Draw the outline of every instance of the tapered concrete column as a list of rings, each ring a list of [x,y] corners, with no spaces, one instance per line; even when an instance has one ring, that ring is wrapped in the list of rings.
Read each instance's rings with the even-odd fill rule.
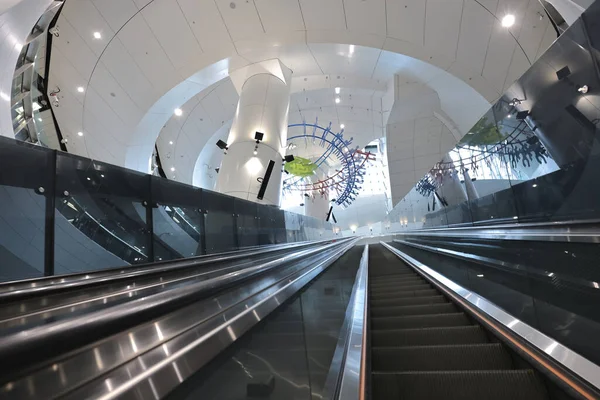
[[[237,109],[227,142],[229,148],[223,159],[215,188],[219,192],[259,203],[275,205],[279,206],[281,194],[282,176],[282,159],[285,155],[290,95],[291,71],[278,60],[269,60],[246,67],[231,74],[231,78],[240,96]],[[270,174],[263,199],[257,197],[271,161],[275,163]],[[256,131],[264,134],[263,140],[257,145],[255,139]]]

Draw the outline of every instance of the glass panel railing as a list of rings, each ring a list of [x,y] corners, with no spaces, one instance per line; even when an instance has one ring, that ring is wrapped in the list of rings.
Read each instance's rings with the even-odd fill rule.
[[[7,138],[0,138],[0,161],[3,171],[0,175],[3,197],[1,210],[3,227],[0,238],[0,246],[3,262],[0,268],[0,280],[5,281],[48,275],[97,270],[127,265],[178,259],[263,245],[336,237],[332,225],[309,217],[285,213],[277,208],[227,196],[108,164],[38,146],[32,146]]]
[[[464,137],[395,207],[389,215],[386,222],[391,231],[437,227],[474,225],[513,222],[549,222],[598,219],[600,215],[600,190],[596,184],[600,161],[600,133],[598,129],[600,118],[600,70],[599,66],[600,28],[593,21],[600,19],[600,2],[596,2],[585,11],[581,18],[572,25],[493,106]]]
[[[52,172],[53,155],[41,148],[21,142],[0,138],[0,275],[0,280],[5,281],[43,276],[45,269],[45,235],[48,230],[48,225],[47,193],[52,192],[54,176]]]

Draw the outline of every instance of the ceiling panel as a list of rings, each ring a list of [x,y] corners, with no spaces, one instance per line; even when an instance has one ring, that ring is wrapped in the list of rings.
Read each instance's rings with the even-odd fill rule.
[[[460,25],[462,16],[463,0],[428,0],[426,8],[425,45],[428,49],[450,58],[455,58],[458,41]]]
[[[107,22],[90,0],[78,0],[69,5],[69,7],[64,7],[61,14],[68,20],[71,25],[78,33],[88,46],[96,55],[100,56],[105,47],[113,37],[114,33]],[[100,40],[94,37],[94,32],[99,32],[101,36]]]
[[[530,66],[529,60],[525,56],[523,52],[516,50],[512,59],[504,85],[504,89],[503,92],[507,90],[516,80],[520,78],[523,74]]]
[[[276,31],[295,30],[305,30],[303,19],[298,0],[254,0],[264,27],[267,33],[271,33]]]
[[[550,26],[549,19],[540,3],[536,1],[530,1],[530,3],[523,21],[518,40],[529,59],[532,63],[534,61],[548,25]]]
[[[348,29],[376,34],[382,36],[386,36],[386,0],[344,0],[344,7],[348,28]]]
[[[483,70],[487,49],[491,34],[493,24],[495,19],[493,15],[476,3],[472,1],[466,1],[464,6],[457,53],[457,60],[468,60],[469,69],[481,73]]]
[[[252,62],[258,62],[269,59],[278,58],[285,65],[293,71],[294,76],[316,75],[321,74],[321,70],[306,44],[300,44],[281,46],[276,46],[255,50],[244,54],[245,58]]]
[[[127,50],[133,57],[137,65],[159,93],[163,93],[167,92],[179,82],[180,78],[166,54],[158,42],[141,14],[137,14],[123,28],[119,33],[118,37],[121,41]]]
[[[342,0],[299,0],[305,23],[307,30],[315,30],[330,29],[332,30],[347,29]]]
[[[53,54],[51,74],[53,77],[53,84],[49,87],[59,86],[61,90],[61,94],[68,93],[72,95],[82,103],[83,103],[84,94],[77,91],[78,86],[86,88],[87,86],[87,79],[84,79],[81,75],[63,54],[59,48],[55,48],[52,54]]]
[[[226,26],[216,5],[213,1],[183,0],[177,0],[180,6],[186,19],[199,43],[204,52],[227,49],[234,50],[233,45]]]
[[[494,25],[485,61],[482,75],[498,92],[502,93],[507,73],[509,67],[515,50],[516,44],[510,33],[497,22]]]
[[[135,3],[138,8],[141,9],[153,0],[134,0]]]
[[[246,38],[255,36],[265,32],[264,31],[254,3],[255,2],[237,0],[233,1],[229,0],[215,0],[229,32],[234,42]],[[233,4],[234,8],[231,7]]]
[[[102,15],[114,32],[118,31],[134,14],[138,12],[138,9],[133,0],[92,0],[94,5]]]
[[[202,51],[185,18],[176,0],[155,0],[141,11],[148,24],[164,50],[173,64],[177,69],[181,68],[198,56]]]
[[[143,112],[138,108],[129,96],[118,83],[103,64],[99,63],[96,68],[95,72],[90,82],[86,96],[88,95],[92,87],[120,118],[123,122],[122,128],[128,130],[134,128],[143,116]],[[90,109],[86,98],[86,102],[85,106],[86,110]]]
[[[546,30],[539,47],[535,57],[536,60],[541,57],[557,38],[557,35],[552,25],[551,24],[547,24]]]
[[[309,44],[309,46],[318,63],[325,74],[333,74],[332,79],[335,81],[338,76],[347,75],[365,75],[370,78],[376,66],[381,50],[367,47],[350,45]]]
[[[144,75],[141,69],[138,67],[133,58],[127,51],[119,39],[115,38],[106,50],[102,59],[103,64],[107,67],[111,74],[141,110],[145,110],[150,108],[157,101],[159,96],[150,82]]]
[[[60,27],[61,35],[57,38],[53,38],[53,47],[59,48],[62,53],[87,81],[91,75],[97,61],[97,57],[65,18],[61,16],[58,23]]]

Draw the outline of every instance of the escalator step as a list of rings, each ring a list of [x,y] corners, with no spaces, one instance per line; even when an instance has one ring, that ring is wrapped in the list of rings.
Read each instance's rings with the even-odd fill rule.
[[[377,299],[381,299],[381,300],[385,299],[387,300],[399,298],[427,297],[436,296],[441,294],[437,290],[433,289],[425,289],[427,290],[405,291],[399,292],[391,294],[387,293],[387,294],[380,295]],[[370,297],[373,298],[373,296]]]
[[[472,324],[464,313],[450,313],[447,314],[418,315],[414,316],[394,317],[371,318],[371,328],[375,330],[394,329],[411,329],[424,328],[441,327],[464,326],[468,326]]]
[[[401,270],[394,274],[380,275],[376,275],[371,273],[369,276],[369,280],[372,282],[385,282],[389,280],[397,280],[413,278],[422,278],[412,270]]]
[[[448,372],[416,372],[394,373],[376,373],[372,374],[373,394],[373,400],[419,399],[462,400],[543,400],[547,399],[547,393],[543,384],[533,370],[516,370],[504,371],[470,371]]]
[[[456,313],[457,309],[455,305],[451,303],[445,303],[441,304],[437,304],[415,305],[395,307],[379,307],[371,306],[371,315],[373,318],[382,317],[391,317],[413,315],[441,314],[448,313]]]
[[[426,346],[435,345],[465,344],[488,343],[488,339],[483,329],[479,326],[459,326],[457,327],[442,327],[411,329],[377,330],[372,330],[372,348],[379,347]]]
[[[384,274],[378,274],[377,272],[370,269],[369,272],[370,272],[369,276],[371,281],[376,282],[384,282],[389,279],[398,279],[410,277],[419,277],[412,269],[406,268],[398,268],[392,272]]]
[[[383,348],[373,349],[372,356],[372,370],[378,372],[432,371],[462,371],[485,370],[505,370],[512,369],[512,362],[510,356],[504,347],[499,343],[491,343],[487,344],[428,346],[420,346],[393,348]]]
[[[391,280],[383,282],[377,283],[370,283],[369,286],[372,289],[382,288],[390,286],[400,285],[415,284],[427,283],[426,281],[420,278],[410,278],[412,279]]]
[[[444,303],[447,301],[444,296],[440,295],[437,296],[401,298],[374,298],[370,299],[370,306],[380,307],[393,306],[421,305],[426,304]]]
[[[397,286],[381,287],[375,288],[371,287],[371,293],[373,296],[378,295],[384,295],[388,293],[396,293],[404,291],[417,290],[422,290],[431,289],[430,285],[426,283],[420,284],[398,285]]]

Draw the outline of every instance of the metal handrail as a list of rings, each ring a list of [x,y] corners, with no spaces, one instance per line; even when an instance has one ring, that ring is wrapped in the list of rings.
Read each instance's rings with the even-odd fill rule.
[[[0,284],[0,303],[12,301],[31,296],[46,295],[67,290],[73,290],[100,284],[106,284],[136,277],[144,276],[182,269],[197,267],[209,263],[229,261],[245,257],[267,254],[272,252],[320,244],[335,241],[333,238],[319,241],[307,241],[245,249],[210,255],[205,255],[177,260],[172,260],[146,264],[141,264],[134,267],[121,267],[106,269],[100,271],[60,275],[8,282]]]
[[[346,316],[333,361],[340,365],[332,365],[326,385],[326,390],[329,398],[343,400],[361,400],[366,397],[365,386],[367,369],[366,365],[367,337],[368,283],[368,263],[369,245],[366,244],[363,252],[349,304],[346,312]]]
[[[546,359],[579,377],[585,384],[573,381],[570,377],[557,370],[526,347],[521,346],[520,350],[554,374],[556,378],[586,399],[597,398],[596,394],[590,394],[592,390],[600,391],[600,367],[582,356],[524,322],[511,315],[482,296],[463,287],[414,258],[384,242],[379,242],[386,248],[418,272],[436,287],[477,316],[489,327],[510,341],[514,341],[513,337],[519,338],[523,343],[527,343]]]
[[[600,221],[596,220],[588,221],[566,221],[554,222],[506,224],[489,226],[467,227],[430,228],[418,230],[410,230],[390,233],[396,236],[420,236],[474,238],[478,239],[509,240],[525,240],[563,242],[600,243]]]
[[[54,361],[48,361],[28,376],[15,377],[12,381],[10,395],[25,399],[52,398],[59,394],[66,399],[95,398],[110,399],[122,396],[131,391],[138,393],[147,393],[147,397],[161,398],[192,374],[196,372],[218,354],[296,293],[356,244],[356,238],[329,245],[329,250],[317,253],[310,257],[305,254],[284,268],[278,268],[248,284],[238,285],[213,297],[200,300],[161,316],[148,323],[139,324],[118,334]]]
[[[300,260],[320,252],[326,251],[356,240],[354,238],[315,248],[311,248],[284,255],[276,259],[253,266],[240,271],[235,271],[209,279],[151,295],[103,309],[46,324],[5,336],[0,338],[0,359],[6,361],[5,365],[13,368],[38,359],[52,356],[66,349],[121,331],[137,322],[163,314],[206,297],[213,293],[264,273],[291,262]],[[70,338],[69,342],[64,341],[65,336]],[[132,288],[130,292],[135,292],[137,288]]]

